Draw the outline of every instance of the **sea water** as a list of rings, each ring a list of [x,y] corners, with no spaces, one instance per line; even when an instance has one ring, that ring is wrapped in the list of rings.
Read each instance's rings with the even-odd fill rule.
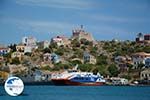
[[[3,86],[0,86],[0,100],[150,100],[150,87],[146,86],[25,86],[25,88],[23,94],[17,97],[12,97],[8,95],[5,91]]]

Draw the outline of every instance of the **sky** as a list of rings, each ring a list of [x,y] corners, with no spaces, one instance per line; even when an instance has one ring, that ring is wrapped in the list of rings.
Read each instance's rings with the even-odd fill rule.
[[[115,38],[121,40],[133,40],[139,32],[146,34],[150,33],[150,0],[0,0],[0,44],[4,44],[17,43],[21,42],[22,37],[27,36],[31,36],[35,37],[40,41],[45,40],[49,40],[53,37],[59,35],[64,35],[68,37],[71,37],[73,29],[78,28],[82,25],[84,26],[84,30],[91,33],[96,40],[111,40]]]

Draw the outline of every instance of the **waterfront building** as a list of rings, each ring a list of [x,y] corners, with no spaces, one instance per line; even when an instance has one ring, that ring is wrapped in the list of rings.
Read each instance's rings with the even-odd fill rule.
[[[128,85],[129,83],[127,79],[118,77],[113,77],[110,79],[113,85]]]
[[[39,82],[44,82],[49,81],[51,76],[51,72],[47,71],[48,72],[45,71],[37,70],[33,73],[34,77],[34,81]]]
[[[149,68],[144,70],[140,73],[140,79],[143,80],[150,80],[150,69]]]
[[[41,81],[42,79],[42,72],[40,70],[36,70],[34,73],[34,77],[35,79],[33,80],[37,81]]]

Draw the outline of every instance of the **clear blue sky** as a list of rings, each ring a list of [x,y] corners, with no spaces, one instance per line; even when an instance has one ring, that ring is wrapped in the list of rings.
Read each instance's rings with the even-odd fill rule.
[[[58,34],[62,34],[70,37],[72,33],[72,29],[81,25],[84,25],[85,30],[93,34],[94,38],[98,40],[110,40],[114,38],[125,40],[133,40],[136,34],[140,32],[145,33],[150,33],[150,0],[0,0],[0,43],[8,44],[11,43],[16,43],[20,42],[23,36],[33,36],[40,40],[50,40],[50,38]]]

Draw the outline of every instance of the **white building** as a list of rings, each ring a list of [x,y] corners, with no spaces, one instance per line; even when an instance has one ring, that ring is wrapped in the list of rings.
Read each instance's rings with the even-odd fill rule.
[[[140,52],[138,53],[136,53],[132,55],[132,57],[133,63],[135,67],[138,67],[139,64],[145,64],[145,60],[150,57],[150,53]]]
[[[36,42],[37,42],[36,38],[32,37],[23,37],[22,39],[22,43],[27,46],[30,46],[35,47],[36,46]]]
[[[32,47],[28,46],[25,46],[24,51],[24,53],[31,53],[32,51]]]
[[[111,77],[112,84],[115,85],[128,85],[129,84],[128,80],[124,78],[114,77],[112,79]]]
[[[44,61],[51,61],[51,54],[49,53],[45,53],[43,56]]]

